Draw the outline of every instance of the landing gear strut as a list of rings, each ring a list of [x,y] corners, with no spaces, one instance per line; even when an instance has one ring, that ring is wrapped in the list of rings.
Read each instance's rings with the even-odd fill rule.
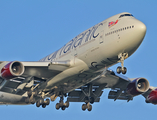
[[[125,68],[124,65],[124,61],[128,56],[128,54],[126,53],[122,53],[117,57],[120,58],[121,66],[122,67],[118,66],[117,68],[117,72],[118,74],[123,73],[121,74],[126,74],[127,70],[126,66]]]

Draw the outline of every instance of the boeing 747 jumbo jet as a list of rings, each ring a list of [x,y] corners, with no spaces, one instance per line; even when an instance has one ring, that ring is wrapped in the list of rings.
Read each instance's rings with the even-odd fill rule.
[[[108,99],[112,99],[115,101],[118,99],[129,101],[134,99],[132,98],[140,94],[144,96],[147,103],[157,104],[157,91],[156,87],[150,87],[147,79],[142,77],[138,78],[131,79],[123,76],[127,71],[127,69],[124,65],[124,60],[129,57],[135,52],[142,42],[146,33],[146,26],[140,21],[135,18],[132,14],[125,12],[113,16],[88,29],[77,36],[71,40],[60,49],[53,53],[36,62],[5,61],[1,61],[0,64],[1,73],[0,80],[0,104],[13,104],[17,105],[34,104],[38,107],[42,106],[44,108],[50,104],[50,100],[54,102],[57,97],[60,97],[60,101],[55,106],[57,110],[61,108],[63,110],[69,107],[69,102],[83,102],[82,106],[82,110],[92,111],[92,104],[95,102],[99,102],[104,89],[109,88],[111,89],[108,95]],[[119,62],[120,62],[121,66],[117,67],[117,72],[107,69],[111,66]],[[64,98],[68,99],[66,99],[64,103]]]

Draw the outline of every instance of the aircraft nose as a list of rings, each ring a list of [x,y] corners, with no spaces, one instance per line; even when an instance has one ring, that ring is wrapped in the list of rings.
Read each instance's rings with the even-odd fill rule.
[[[142,22],[138,21],[140,22],[137,24],[137,29],[139,37],[141,37],[142,41],[146,33],[146,25]]]
[[[127,41],[125,44],[126,48],[126,51],[130,54],[131,54],[135,51],[137,50],[137,49],[140,45],[144,39],[146,32],[146,25],[142,22],[136,19],[135,21],[134,19],[133,26],[134,26],[131,32],[128,32],[127,36],[126,34]],[[124,43],[125,41],[126,39],[124,39]]]
[[[141,34],[145,35],[146,31],[146,25],[144,23],[140,22],[138,25],[138,26],[140,30],[138,30],[142,33]]]
[[[135,25],[135,29],[134,29],[132,34],[133,34],[134,37],[133,37],[136,45],[139,46],[142,42],[144,39],[146,32],[146,26],[143,22],[139,21],[137,21]]]

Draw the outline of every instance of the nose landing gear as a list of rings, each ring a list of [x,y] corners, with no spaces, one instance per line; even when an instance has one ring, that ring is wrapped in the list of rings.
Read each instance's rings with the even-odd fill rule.
[[[120,53],[122,54],[118,55],[119,60],[120,59],[121,64],[122,65],[117,67],[117,72],[118,74],[123,73],[121,74],[126,74],[127,70],[126,66],[125,68],[124,65],[124,61],[128,56],[128,54],[126,53]]]

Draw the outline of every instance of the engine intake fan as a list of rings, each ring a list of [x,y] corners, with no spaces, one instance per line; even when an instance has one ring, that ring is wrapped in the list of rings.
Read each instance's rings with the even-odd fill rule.
[[[16,77],[21,76],[24,72],[24,67],[22,63],[18,61],[15,61],[11,62],[7,64],[2,68],[1,73],[1,77],[5,79],[12,79]]]
[[[133,96],[136,96],[141,94],[145,92],[149,89],[149,83],[147,79],[143,78],[138,78],[132,81],[132,82],[128,84],[127,89],[127,93]]]

